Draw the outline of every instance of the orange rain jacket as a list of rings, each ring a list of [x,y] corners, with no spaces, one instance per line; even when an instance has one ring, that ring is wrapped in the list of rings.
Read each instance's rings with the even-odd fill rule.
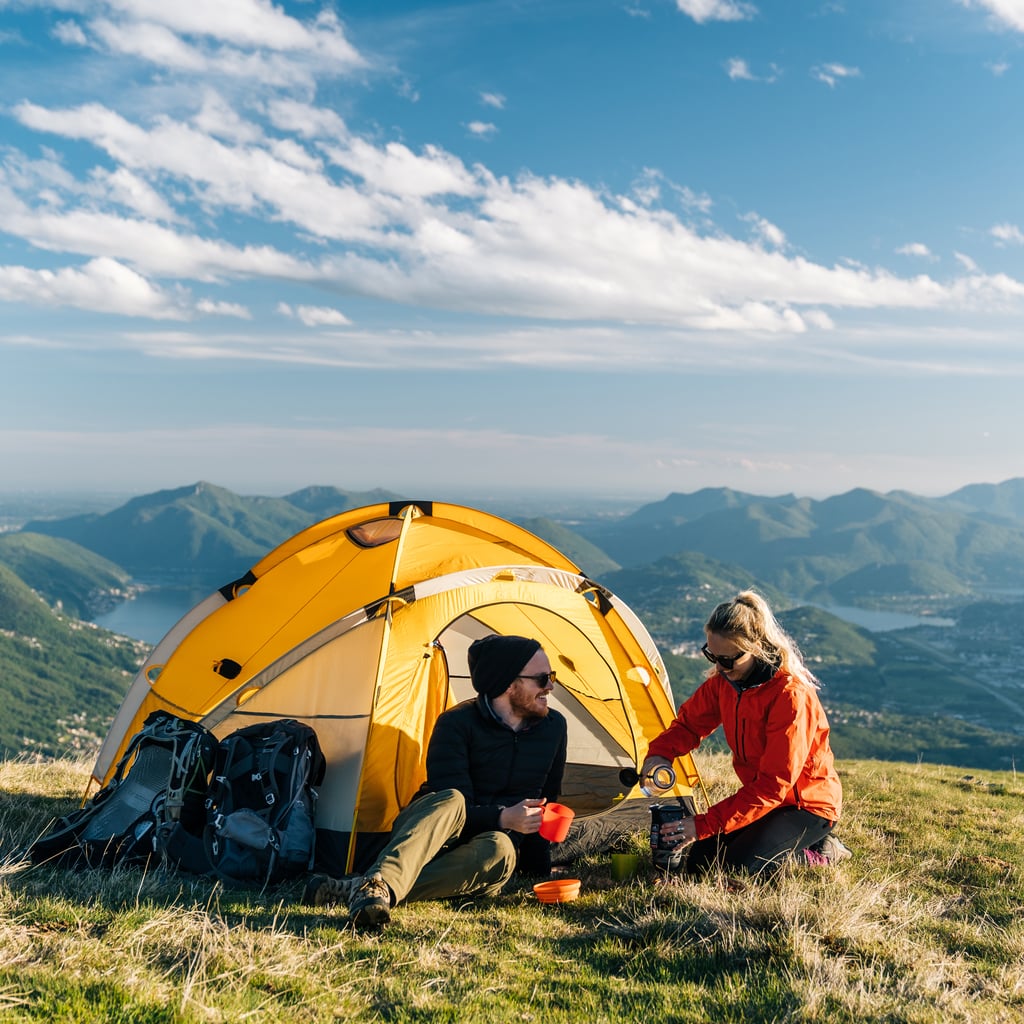
[[[649,745],[648,754],[674,759],[693,750],[721,724],[733,756],[733,767],[742,785],[739,791],[711,806],[707,813],[694,816],[698,840],[742,828],[780,806],[793,805],[833,822],[840,818],[842,791],[829,742],[829,726],[815,688],[780,671],[763,684],[739,691],[719,672],[708,678],[682,705],[674,722]]]

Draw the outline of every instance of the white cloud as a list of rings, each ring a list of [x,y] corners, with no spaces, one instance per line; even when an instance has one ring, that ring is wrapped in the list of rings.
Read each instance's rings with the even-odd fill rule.
[[[739,58],[730,58],[726,63],[726,72],[729,78],[733,80],[747,80],[754,81],[755,77],[751,71],[746,60]]]
[[[53,6],[64,6],[69,13],[79,15],[79,20],[60,22],[55,36],[67,44],[88,45],[113,54],[134,57],[171,72],[199,72],[215,76],[248,79],[252,86],[299,85],[312,89],[318,76],[344,75],[365,67],[367,62],[348,41],[339,19],[327,9],[310,20],[299,20],[266,0],[226,0],[212,4],[191,0],[166,3],[161,0],[96,0],[89,4],[56,0]]]
[[[752,213],[741,217],[741,219],[752,224],[756,237],[760,239],[762,243],[775,248],[783,248],[786,244],[786,236],[782,230],[766,219],[756,214]]]
[[[480,99],[483,104],[500,110],[505,108],[506,101],[506,97],[498,93],[488,92],[481,92]]]
[[[999,77],[1003,76],[1011,67],[1011,63],[1004,61],[997,62],[990,62],[985,65],[991,72],[994,76]]]
[[[993,20],[997,25],[1024,32],[1024,0],[960,0],[964,7],[971,8],[980,8],[989,12]]]
[[[757,8],[751,3],[743,2],[743,0],[676,0],[676,5],[680,12],[687,15],[697,22],[702,23],[710,21],[733,21],[744,20],[754,17],[757,13]]]
[[[91,22],[90,29],[103,47],[118,53],[138,57],[163,67],[179,71],[197,71],[206,70],[210,67],[209,60],[206,56],[164,26],[151,23],[117,23],[104,18],[98,18]]]
[[[906,244],[894,250],[899,254],[923,258],[931,260],[935,258],[926,244],[914,242]]]
[[[88,45],[88,39],[84,32],[78,24],[74,22],[58,22],[53,29],[53,34],[55,38],[66,45],[84,46]]]
[[[847,309],[936,309],[1016,302],[1018,282],[968,269],[969,278],[943,281],[927,276],[902,277],[881,268],[816,262],[791,250],[783,227],[748,213],[749,235],[736,237],[712,221],[711,199],[648,168],[626,195],[555,177],[500,177],[481,164],[469,165],[437,145],[419,148],[354,132],[335,111],[316,106],[305,93],[235,96],[204,83],[194,92],[179,94],[147,118],[92,101],[61,109],[22,100],[12,111],[21,127],[55,145],[68,141],[98,148],[104,166],[73,176],[54,152],[34,161],[11,149],[0,158],[0,229],[42,251],[115,261],[141,277],[184,290],[203,284],[203,313],[241,315],[231,302],[220,305],[209,286],[239,279],[293,282],[402,305],[496,316],[663,325],[674,329],[795,334],[833,326],[836,311]],[[122,22],[200,37],[209,15],[191,3],[181,12],[155,13],[157,0],[100,4],[105,16],[123,15]],[[286,37],[292,28],[270,4],[237,0],[219,24],[220,42],[242,45],[279,26]],[[339,311],[310,304],[290,314],[306,324],[348,326]],[[720,4],[692,4],[687,13],[698,19],[724,16]],[[321,30],[319,22],[293,37],[297,51]],[[232,243],[248,230],[266,242],[257,246]],[[835,64],[824,66],[834,78],[860,73]],[[236,24],[238,9],[252,14],[257,24]],[[284,37],[274,44],[281,53],[289,48]]]
[[[12,302],[21,302],[45,306],[64,306],[104,313],[160,319],[184,319],[187,313],[160,289],[134,271],[113,259],[97,257],[80,268],[66,267],[55,270],[36,270],[21,266],[0,266],[0,300]]]
[[[183,36],[212,39],[238,47],[323,55],[346,66],[360,66],[364,61],[348,42],[337,16],[325,10],[309,24],[292,17],[267,0],[224,0],[214,5],[199,0],[180,0],[172,4],[161,0],[97,0],[85,7],[91,12],[104,11],[109,18],[121,17],[128,24],[157,25]]]
[[[804,312],[803,316],[808,325],[819,330],[831,330],[835,329],[835,323],[831,317],[825,312],[821,310],[811,309]]]
[[[289,303],[280,302],[277,308],[278,312],[285,316],[297,318],[306,326],[310,327],[325,326],[350,326],[352,322],[338,310],[330,307],[324,307],[301,305],[293,308]]]
[[[1024,233],[1017,225],[1008,223],[1003,223],[993,226],[990,230],[990,234],[996,239],[997,244],[1006,245],[1020,245],[1024,244]]]
[[[477,121],[471,121],[466,126],[468,131],[473,135],[480,137],[487,137],[497,133],[497,127],[493,123]]]
[[[839,81],[847,78],[860,77],[861,73],[858,68],[835,63],[828,63],[813,67],[810,72],[813,78],[822,82],[832,88]]]
[[[967,272],[973,274],[979,273],[979,268],[977,263],[971,258],[965,254],[957,252],[954,254],[956,259]]]
[[[196,303],[197,311],[206,314],[231,317],[248,320],[252,319],[251,311],[246,307],[239,304],[222,301],[203,299]]]
[[[231,146],[183,123],[162,118],[149,130],[96,103],[76,108],[49,110],[26,102],[16,106],[14,115],[27,127],[76,139],[88,140],[134,171],[173,176],[206,204],[256,213],[264,203],[277,208],[287,218],[313,233],[358,239],[385,220],[375,203],[348,184],[337,185],[322,175],[313,174],[277,159],[264,147]],[[333,149],[337,162],[354,166],[362,173],[375,170],[393,171],[397,164],[410,164],[425,171],[425,187],[441,178],[439,170],[430,175],[430,157],[418,162],[405,147],[393,143],[382,153],[357,140],[351,150]],[[444,178],[451,178],[457,161],[448,158]]]
[[[170,204],[142,178],[123,167],[119,167],[113,173],[103,168],[96,168],[92,173],[94,179],[102,184],[106,193],[114,203],[123,206],[147,219],[168,222],[180,222],[181,218]]]
[[[433,145],[426,146],[421,154],[417,154],[401,143],[391,142],[380,148],[360,139],[352,139],[346,147],[323,147],[325,151],[335,164],[358,176],[374,191],[404,197],[419,198],[446,195],[470,195],[478,192],[479,188],[473,176],[458,158]]]
[[[278,98],[267,103],[267,114],[273,126],[281,130],[291,132],[308,139],[321,139],[333,142],[339,142],[345,139],[349,134],[343,119],[334,111],[287,98]]]
[[[964,287],[921,276],[908,279],[863,267],[826,266],[783,254],[785,231],[757,215],[749,215],[756,238],[751,243],[726,235],[713,225],[690,226],[658,203],[661,188],[678,197],[687,213],[709,214],[711,202],[652,173],[633,198],[606,194],[577,182],[523,176],[514,180],[493,177],[484,167],[467,168],[454,156],[434,146],[417,153],[397,142],[378,147],[354,136],[319,150],[352,177],[338,184],[321,169],[281,160],[274,152],[284,140],[266,140],[262,145],[224,142],[189,125],[163,118],[147,129],[95,104],[62,111],[22,103],[14,111],[26,127],[95,142],[132,173],[163,182],[163,196],[191,187],[213,216],[229,211],[298,230],[322,241],[321,250],[305,258],[267,246],[237,247],[221,239],[180,232],[141,216],[134,219],[74,206],[73,189],[61,190],[61,174],[51,174],[55,201],[41,202],[27,161],[20,166],[17,185],[24,198],[0,202],[0,228],[41,248],[118,259],[146,274],[195,281],[258,277],[314,283],[391,302],[515,317],[630,321],[694,326],[706,330],[804,331],[803,308],[933,308],[955,303],[977,303],[983,290],[1005,302],[1015,293],[1008,281],[989,279]],[[289,140],[297,155],[309,154],[295,138]]]
[[[295,280],[308,280],[316,275],[312,266],[266,246],[245,246],[240,248],[221,241],[178,233],[170,228],[145,221],[83,210],[67,212],[33,209],[15,200],[0,188],[0,229],[28,241],[40,249],[106,258],[132,264],[149,275],[188,279],[209,282],[233,276],[277,277]]]
[[[259,126],[242,118],[226,100],[213,90],[209,90],[204,94],[202,107],[193,119],[193,123],[200,132],[210,136],[230,143],[249,144],[259,143],[263,137],[263,131]]]

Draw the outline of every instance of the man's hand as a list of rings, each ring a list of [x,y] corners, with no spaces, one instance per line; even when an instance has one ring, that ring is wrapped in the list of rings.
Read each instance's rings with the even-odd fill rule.
[[[643,786],[664,791],[672,787],[666,787],[658,786],[652,776],[653,772],[659,767],[665,766],[671,768],[672,762],[668,759],[664,757],[652,755],[647,757],[643,763],[640,774],[641,776],[640,784]]]
[[[499,827],[506,830],[518,832],[524,834],[530,834],[538,832],[542,822],[542,808],[546,801],[542,798],[528,798],[514,805],[504,808],[501,812],[499,818]]]

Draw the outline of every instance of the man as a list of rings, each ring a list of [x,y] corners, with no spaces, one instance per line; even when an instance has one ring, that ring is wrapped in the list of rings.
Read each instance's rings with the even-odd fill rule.
[[[412,801],[395,819],[388,843],[364,876],[342,880],[316,874],[306,887],[305,902],[317,906],[346,899],[354,926],[380,929],[389,922],[391,909],[400,903],[457,896],[497,895],[516,869],[530,875],[550,874],[550,844],[538,835],[544,802],[558,799],[566,757],[567,727],[563,716],[547,706],[555,680],[548,657],[536,640],[515,636],[492,635],[473,642],[468,651],[470,678],[478,695],[440,714],[427,747],[427,780]]]

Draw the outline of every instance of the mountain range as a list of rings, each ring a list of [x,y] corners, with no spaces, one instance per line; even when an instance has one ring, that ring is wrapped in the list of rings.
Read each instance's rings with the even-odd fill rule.
[[[819,601],[865,601],[894,594],[960,597],[987,589],[1016,586],[1024,577],[1024,478],[997,485],[971,485],[942,498],[926,498],[899,491],[884,494],[859,488],[823,501],[786,495],[771,498],[720,488],[669,496],[620,518],[517,520],[571,557],[598,580],[617,569],[643,566],[684,553],[697,553],[746,573],[795,598]],[[245,497],[201,481],[194,485],[138,497],[110,512],[27,522],[21,531],[63,538],[99,555],[140,579],[185,575],[213,580],[236,578],[275,546],[318,519],[355,507],[402,497],[388,491],[354,492],[314,486],[280,497]]]
[[[785,495],[769,499],[726,489],[707,489],[689,495],[674,494],[616,521],[581,525],[580,532],[622,566],[649,564],[666,555],[690,551],[738,565],[796,597],[818,600],[889,595],[895,592],[963,594],[973,588],[1015,586],[1024,576],[1024,479],[997,485],[968,487],[942,498],[930,499],[903,492],[880,493],[859,488],[822,501]]]
[[[698,684],[706,669],[695,648],[712,605],[740,589],[754,587],[766,595],[815,664],[834,723],[836,746],[841,755],[936,759],[982,767],[1005,767],[1024,754],[1024,689],[1016,667],[1024,648],[1024,603],[1014,599],[1024,578],[1024,479],[996,485],[974,485],[940,498],[857,489],[825,500],[757,496],[724,488],[672,495],[617,517],[601,514],[515,519],[552,544],[623,599],[639,614],[663,651],[678,698]],[[402,497],[384,490],[360,492],[313,486],[282,497],[242,496],[208,482],[133,498],[111,511],[27,521],[19,532],[0,534],[0,649],[6,662],[0,674],[0,697],[29,731],[0,731],[0,747],[9,752],[32,747],[49,751],[87,685],[96,721],[111,715],[132,671],[125,664],[143,656],[132,644],[80,621],[139,584],[158,585],[188,579],[213,587],[237,578],[274,547],[313,522],[347,509]],[[842,621],[821,607],[835,604],[953,616],[957,626],[940,634],[927,628],[875,635]],[[32,679],[43,679],[40,699],[32,695]],[[993,660],[978,663],[976,650]]]

